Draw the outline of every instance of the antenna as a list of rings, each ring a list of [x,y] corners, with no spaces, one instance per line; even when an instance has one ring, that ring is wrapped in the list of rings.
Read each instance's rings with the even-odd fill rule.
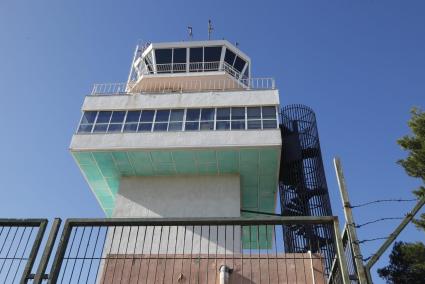
[[[212,39],[211,38],[211,34],[214,29],[212,25],[212,22],[209,18],[208,23],[208,40]]]
[[[189,39],[192,40],[193,38],[193,30],[192,26],[188,26],[187,29],[188,29]]]
[[[235,46],[238,47],[239,46],[239,42],[235,42]]]

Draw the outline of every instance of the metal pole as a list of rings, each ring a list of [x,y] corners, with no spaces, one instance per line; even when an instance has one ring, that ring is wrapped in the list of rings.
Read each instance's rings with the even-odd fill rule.
[[[35,275],[33,284],[41,284],[44,278],[45,279],[46,279],[45,274],[46,269],[53,249],[55,242],[61,223],[61,219],[59,218],[55,218],[54,222],[53,222],[51,230],[43,253],[41,258],[40,263]]]
[[[422,197],[417,203],[414,207],[410,213],[408,213],[402,221],[393,232],[393,233],[390,234],[388,238],[377,251],[375,254],[374,253],[368,262],[367,261],[366,268],[369,272],[371,268],[374,264],[375,264],[386,250],[397,237],[400,233],[414,217],[416,214],[422,207],[425,203],[425,197]]]
[[[20,283],[22,284],[27,283],[28,280],[36,258],[39,249],[48,223],[47,219],[46,219],[42,221],[41,222],[38,228],[38,232],[36,236],[26,265],[24,269]]]
[[[349,276],[347,261],[345,255],[340,232],[339,227],[339,222],[337,217],[334,217],[333,226],[333,228],[335,240],[337,252],[337,259],[341,274],[342,278],[342,284],[350,284],[351,282]]]
[[[334,160],[334,163],[337,179],[343,205],[344,213],[347,226],[346,226],[349,239],[349,243],[352,247],[354,260],[356,268],[358,279],[360,284],[366,284],[368,283],[363,262],[363,256],[362,256],[357,236],[354,220],[347,190],[344,177],[341,162],[337,156]]]

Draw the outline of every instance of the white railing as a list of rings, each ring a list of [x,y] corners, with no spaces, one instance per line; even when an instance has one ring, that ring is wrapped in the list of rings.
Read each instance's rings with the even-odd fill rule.
[[[241,78],[241,72],[240,72],[232,66],[226,62],[222,62],[221,65],[219,60],[214,62],[200,62],[180,63],[155,64],[144,64],[144,66],[140,72],[140,75],[158,74],[165,73],[173,73],[196,72],[203,72],[220,71],[224,71],[236,78]]]
[[[178,81],[173,82],[171,81],[163,81],[147,82],[141,87],[135,87],[127,85],[127,83],[111,83],[95,84],[90,95],[115,95],[126,94],[149,93],[162,93],[187,92],[223,91],[242,90],[270,90],[275,89],[275,80],[272,78],[250,78],[248,79],[216,79],[200,80]]]

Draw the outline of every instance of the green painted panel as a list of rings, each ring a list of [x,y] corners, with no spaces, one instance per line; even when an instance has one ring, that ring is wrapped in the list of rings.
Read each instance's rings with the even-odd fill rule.
[[[171,152],[167,151],[152,151],[151,154],[152,162],[155,163],[172,163]]]
[[[76,152],[72,154],[80,165],[94,165],[95,163],[91,152]]]
[[[196,153],[193,151],[173,151],[172,154],[173,159],[175,163],[195,163],[196,157]]]
[[[215,163],[211,163],[209,164],[199,164],[199,174],[209,174],[216,175],[218,173],[217,168],[217,164]]]
[[[248,208],[258,208],[258,188],[256,187],[243,187],[243,189],[241,193],[243,208],[247,209]]]
[[[217,159],[216,156],[216,151],[200,151],[196,153],[198,163],[215,163]]]

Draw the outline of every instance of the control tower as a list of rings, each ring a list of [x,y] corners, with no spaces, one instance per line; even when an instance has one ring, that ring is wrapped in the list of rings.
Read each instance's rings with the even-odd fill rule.
[[[273,79],[251,77],[251,59],[237,47],[224,40],[154,43],[136,47],[127,82],[95,85],[91,94],[85,97],[82,107],[82,115],[78,128],[71,141],[70,151],[107,217],[142,217],[146,218],[177,217],[237,217],[250,215],[246,211],[259,211],[273,214],[276,210],[282,140],[278,122],[279,94]]]

